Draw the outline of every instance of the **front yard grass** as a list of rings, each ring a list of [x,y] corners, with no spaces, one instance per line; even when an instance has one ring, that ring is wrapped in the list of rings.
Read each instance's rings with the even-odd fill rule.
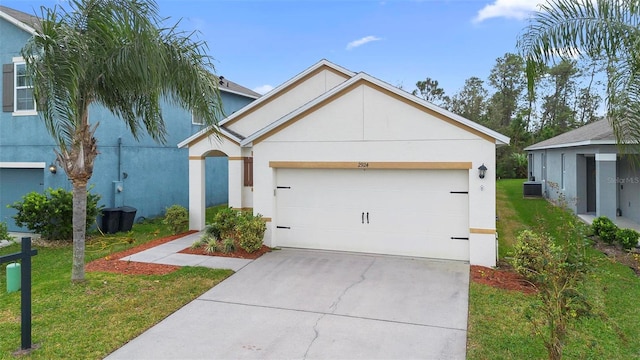
[[[640,301],[640,279],[631,269],[608,258],[594,249],[590,249],[594,262],[594,267],[586,282],[587,293],[594,308],[593,315],[576,321],[571,325],[564,353],[565,359],[640,359],[640,312],[638,308]],[[524,316],[525,309],[536,300],[535,295],[525,295],[518,292],[498,289],[471,282],[470,289],[467,359],[542,359],[548,357],[540,337],[533,334],[532,327]],[[501,180],[497,182],[498,226],[501,258],[507,256],[511,250],[518,232],[526,228],[534,228],[540,220],[546,231],[553,235],[558,225],[556,212],[561,210],[542,199],[522,199],[522,180]]]
[[[97,272],[86,273],[87,282],[73,285],[70,280],[72,253],[72,245],[53,247],[38,247],[38,254],[33,259],[32,284],[33,342],[40,347],[22,359],[101,359],[218,283],[230,275],[232,271],[193,267],[184,267],[172,273],[160,276],[126,275]],[[133,232],[104,236],[96,234],[86,243],[87,262],[120,251],[131,248],[170,234],[159,218],[134,225]],[[14,359],[12,353],[20,348],[20,292],[6,293],[6,264],[2,264],[0,273],[0,359]],[[0,249],[0,255],[16,252],[20,250],[19,244]]]

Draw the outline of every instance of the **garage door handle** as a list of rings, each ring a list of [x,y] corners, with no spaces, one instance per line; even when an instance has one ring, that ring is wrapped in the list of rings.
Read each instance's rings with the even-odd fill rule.
[[[366,213],[367,224],[369,224],[369,212]]]
[[[364,212],[362,212],[362,224],[364,224]]]

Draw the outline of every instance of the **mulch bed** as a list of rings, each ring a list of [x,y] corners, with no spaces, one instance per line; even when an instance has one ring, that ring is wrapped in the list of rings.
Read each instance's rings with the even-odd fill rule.
[[[264,245],[259,249],[253,253],[249,253],[244,250],[239,248],[235,251],[231,253],[215,252],[210,253],[205,251],[204,247],[201,247],[193,249],[189,247],[178,252],[180,253],[198,255],[203,255],[223,257],[229,257],[245,259],[256,259],[266,253],[271,251],[271,248]]]
[[[148,275],[161,275],[168,274],[180,268],[178,266],[170,265],[147,263],[128,261],[121,261],[119,259],[168,242],[193,233],[198,231],[189,231],[184,233],[170,236],[154,240],[136,247],[116,253],[111,254],[103,258],[97,259],[89,263],[85,267],[85,271],[98,271],[123,274]]]
[[[471,265],[470,276],[471,274],[471,280],[478,283],[506,290],[519,291],[526,294],[532,294],[536,292],[535,287],[524,279],[521,275],[517,274],[507,263],[503,264],[499,264],[500,269],[496,269],[474,265]]]
[[[180,234],[166,237],[154,240],[139,246],[120,252],[111,254],[105,257],[92,261],[86,265],[85,270],[89,272],[94,271],[98,271],[122,274],[149,275],[162,275],[170,273],[180,268],[179,266],[118,260],[119,259],[191,234],[197,232],[193,230]],[[208,253],[202,248],[195,249],[187,248],[180,251],[180,253],[202,255],[239,258],[244,259],[255,259],[261,256],[265,253],[270,252],[271,248],[263,245],[261,249],[253,253],[248,253],[240,248],[232,253],[222,253],[220,252]]]

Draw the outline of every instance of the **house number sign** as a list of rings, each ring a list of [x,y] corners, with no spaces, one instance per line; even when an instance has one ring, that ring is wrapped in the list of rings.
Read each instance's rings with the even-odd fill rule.
[[[358,168],[367,168],[369,167],[369,163],[367,162],[358,162]]]

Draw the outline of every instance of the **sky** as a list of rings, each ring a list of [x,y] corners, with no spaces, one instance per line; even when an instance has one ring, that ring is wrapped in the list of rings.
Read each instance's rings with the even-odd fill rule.
[[[415,89],[415,83],[428,77],[437,80],[447,95],[453,95],[463,87],[465,80],[473,76],[486,80],[497,59],[509,52],[517,53],[517,38],[527,26],[529,18],[540,0],[265,0],[157,0],[161,15],[167,17],[172,24],[180,21],[179,28],[188,31],[197,30],[199,39],[205,41],[208,46],[207,54],[213,55],[216,74],[263,94],[323,59],[328,60],[355,72],[363,72],[408,91]],[[65,0],[0,0],[0,4],[32,14],[39,13],[39,6],[51,7],[57,4],[65,4]]]

